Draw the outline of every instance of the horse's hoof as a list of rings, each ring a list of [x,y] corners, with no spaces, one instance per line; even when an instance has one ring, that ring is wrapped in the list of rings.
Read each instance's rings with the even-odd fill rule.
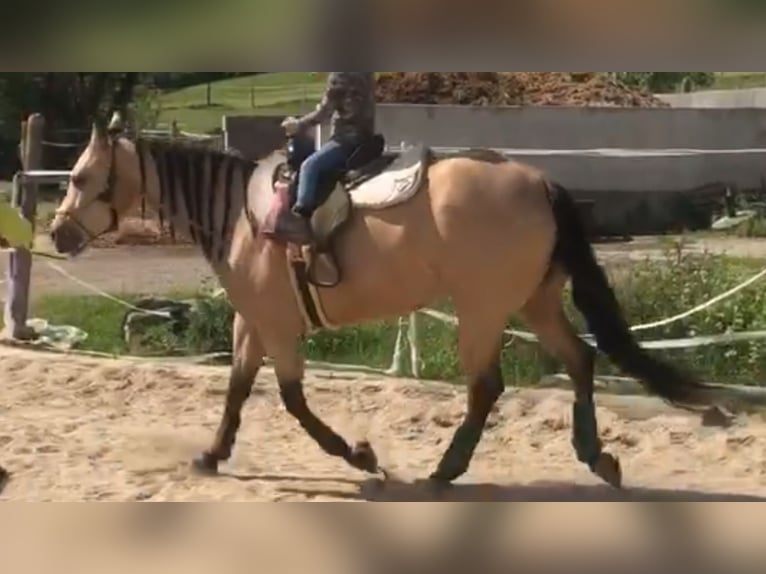
[[[618,458],[608,453],[602,453],[593,467],[593,471],[596,475],[613,488],[622,490],[623,476],[621,464]]]
[[[1,466],[0,467],[0,491],[5,486],[8,481],[10,477],[9,473]]]
[[[219,461],[210,454],[208,453],[204,453],[196,458],[192,461],[192,469],[202,476],[216,476],[218,473],[218,469]]]
[[[376,474],[380,473],[387,474],[379,466],[377,456],[369,442],[364,441],[356,444],[352,450],[349,458],[349,462],[354,468],[370,474]]]

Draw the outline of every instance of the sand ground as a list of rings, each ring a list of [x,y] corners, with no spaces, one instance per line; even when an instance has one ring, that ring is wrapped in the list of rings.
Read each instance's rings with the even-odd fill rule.
[[[409,482],[427,476],[436,465],[463,414],[465,402],[461,387],[408,381],[376,380],[367,376],[313,372],[307,381],[307,395],[319,414],[351,440],[370,438],[384,465],[401,477],[405,483],[379,491],[367,478],[323,454],[281,407],[273,374],[264,372],[246,409],[236,454],[220,479],[194,477],[187,466],[191,457],[207,446],[218,424],[226,387],[227,369],[163,363],[112,361],[39,354],[2,347],[0,357],[0,461],[13,475],[0,500],[246,500],[250,501],[419,499],[430,495]],[[627,486],[658,491],[633,490],[633,496],[668,497],[745,495],[766,496],[766,424],[759,418],[744,419],[731,430],[705,429],[698,421],[648,398],[601,397],[600,421],[606,444],[622,458]],[[612,497],[575,459],[569,442],[571,393],[554,391],[509,391],[494,416],[468,476],[448,495],[456,499],[547,499],[584,500]],[[88,251],[81,260],[60,264],[81,279],[111,293],[164,293],[192,288],[211,275],[208,266],[192,247],[134,246]],[[88,293],[43,263],[35,263],[32,296],[50,293]],[[659,242],[648,237],[631,244],[599,245],[599,255],[607,263],[660,254]],[[753,257],[766,257],[765,241],[704,239],[692,247]]]
[[[189,471],[189,460],[209,444],[221,415],[227,379],[226,368],[73,357],[4,348],[0,350],[0,461],[13,475],[0,497],[4,501],[308,501],[429,500],[430,493],[412,483],[433,471],[463,414],[466,402],[461,387],[401,380],[378,380],[369,376],[316,371],[307,380],[307,398],[319,414],[350,441],[369,438],[382,461],[402,482],[381,490],[375,482],[322,453],[282,408],[272,372],[265,370],[244,413],[244,423],[234,457],[218,478],[202,478]],[[599,414],[602,434],[609,449],[622,458],[628,494],[616,493],[601,486],[575,459],[570,443],[570,392],[509,390],[494,414],[469,474],[446,496],[456,500],[621,500],[623,496],[657,499],[719,499],[740,495],[766,498],[766,424],[760,417],[746,418],[729,430],[704,428],[698,420],[648,398],[601,396]]]

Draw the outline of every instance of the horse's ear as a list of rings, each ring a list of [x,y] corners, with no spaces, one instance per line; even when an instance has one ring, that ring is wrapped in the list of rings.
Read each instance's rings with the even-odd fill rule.
[[[101,118],[97,117],[94,121],[93,124],[91,136],[91,144],[97,144],[102,145],[107,144],[108,134],[107,126]]]
[[[120,135],[125,132],[126,127],[125,122],[122,115],[120,111],[115,111],[108,126],[107,130],[109,135],[114,136]]]

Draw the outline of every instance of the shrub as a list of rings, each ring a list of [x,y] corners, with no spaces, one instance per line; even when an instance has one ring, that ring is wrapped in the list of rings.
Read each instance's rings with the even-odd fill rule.
[[[222,297],[207,296],[198,298],[196,312],[191,314],[189,326],[183,338],[183,345],[193,353],[203,353],[230,352],[232,348],[232,326],[234,315],[233,309],[226,298]]]
[[[616,75],[618,79],[629,85],[645,88],[655,93],[661,93],[677,91],[681,87],[686,84],[693,88],[705,88],[713,85],[715,81],[715,73],[711,72],[617,72]]]

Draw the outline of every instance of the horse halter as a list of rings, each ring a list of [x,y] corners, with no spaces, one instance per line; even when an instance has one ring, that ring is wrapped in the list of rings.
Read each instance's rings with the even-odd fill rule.
[[[74,209],[59,209],[55,211],[56,215],[60,215],[72,222],[87,236],[87,240],[84,245],[87,245],[102,236],[117,230],[119,226],[119,219],[117,211],[112,204],[114,197],[117,174],[116,157],[117,139],[112,139],[111,144],[111,155],[107,181],[104,190],[92,200],[77,209],[87,208],[96,202],[100,202],[107,205],[111,214],[111,224],[107,229],[98,234],[94,234],[74,215]]]

